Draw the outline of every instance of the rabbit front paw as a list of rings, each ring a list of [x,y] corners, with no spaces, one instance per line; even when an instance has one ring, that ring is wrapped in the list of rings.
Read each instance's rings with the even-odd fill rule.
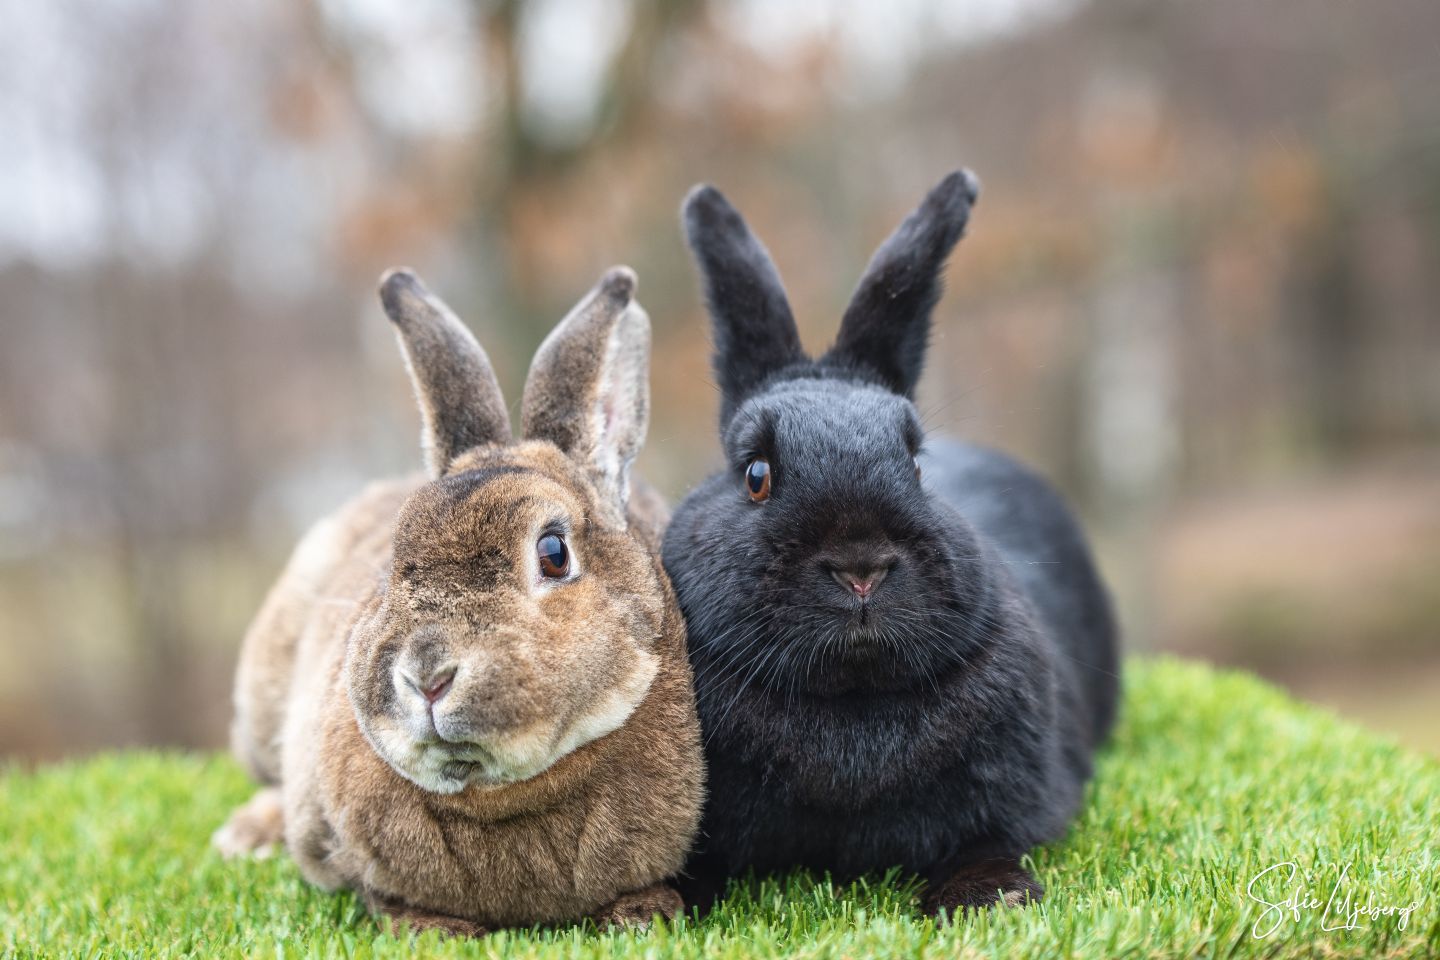
[[[1015,860],[1009,858],[984,860],[966,866],[958,870],[936,888],[925,900],[925,909],[928,914],[939,915],[942,910],[952,919],[962,912],[1001,906],[1016,907],[1038,902],[1043,898],[1044,890],[1037,880]]]
[[[397,901],[368,892],[364,899],[371,913],[375,915],[382,927],[394,936],[401,937],[407,933],[420,934],[434,929],[446,937],[459,937],[478,938],[486,936],[490,931],[484,926],[474,921],[409,906]]]
[[[281,796],[279,788],[269,787],[259,791],[245,804],[236,809],[223,826],[212,834],[211,843],[225,859],[246,856],[263,859],[271,856],[284,841],[284,820]]]
[[[667,883],[658,883],[641,889],[623,894],[591,916],[599,928],[619,926],[641,929],[648,928],[656,915],[668,920],[684,911],[684,902],[679,893]]]

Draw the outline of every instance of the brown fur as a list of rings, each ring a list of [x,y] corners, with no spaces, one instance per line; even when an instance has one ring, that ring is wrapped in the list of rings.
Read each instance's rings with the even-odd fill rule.
[[[385,308],[395,326],[415,391],[425,428],[427,458],[433,475],[438,475],[446,464],[469,448],[489,442],[507,442],[510,437],[509,416],[486,353],[466,327],[408,271],[397,270],[383,278],[380,294]]]
[[[571,921],[640,922],[679,911],[679,897],[661,883],[680,867],[696,830],[703,791],[703,772],[683,622],[654,546],[664,507],[643,485],[627,503],[628,469],[645,428],[644,366],[648,358],[648,324],[629,298],[634,276],[614,271],[547,341],[526,385],[526,409],[572,405],[584,413],[561,431],[527,423],[528,440],[511,446],[492,423],[495,441],[431,460],[437,479],[377,483],[307,535],[247,635],[237,678],[236,752],[260,781],[280,785],[286,844],[308,879],[327,888],[352,887],[396,925],[473,935],[495,927]],[[458,338],[428,331],[426,340],[444,345],[441,357],[409,349],[423,408],[431,390],[460,395],[446,377],[473,377],[476,360],[446,365]],[[577,573],[562,583],[539,579],[534,554],[537,535],[563,527]],[[428,713],[409,677],[455,669],[453,685]],[[454,410],[427,420],[427,432],[472,437],[448,421]],[[220,833],[245,834],[257,817],[252,802]],[[421,733],[450,741],[412,754]],[[434,310],[405,324],[449,323]],[[591,417],[596,406],[633,413]],[[432,452],[450,449],[432,436]]]

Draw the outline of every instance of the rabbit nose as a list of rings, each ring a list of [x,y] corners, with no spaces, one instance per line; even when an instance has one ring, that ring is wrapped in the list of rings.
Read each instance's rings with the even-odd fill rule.
[[[453,666],[440,671],[433,675],[427,680],[417,685],[419,690],[429,704],[433,705],[445,696],[452,686],[457,671]]]
[[[887,576],[889,571],[883,567],[863,571],[841,570],[832,570],[832,577],[843,587],[847,588],[862,600],[867,599]]]

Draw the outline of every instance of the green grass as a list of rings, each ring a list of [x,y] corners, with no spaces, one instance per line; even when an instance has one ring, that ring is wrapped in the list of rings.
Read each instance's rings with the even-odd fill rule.
[[[683,921],[643,934],[598,934],[592,929],[503,932],[483,941],[399,940],[379,932],[350,895],[325,895],[306,886],[289,860],[224,863],[206,847],[208,835],[252,788],[230,760],[218,757],[144,754],[113,755],[26,772],[13,768],[0,775],[0,951],[7,956],[408,956],[415,952],[460,956],[626,958],[799,956],[859,958],[873,956],[981,957],[1440,956],[1440,765],[1302,704],[1248,676],[1163,659],[1130,663],[1123,721],[1101,764],[1085,810],[1066,841],[1035,852],[1032,862],[1049,894],[1039,907],[991,912],[945,928],[918,917],[914,884],[888,877],[837,889],[822,879],[797,876],[738,889],[704,922]],[[1244,894],[1251,876],[1280,861],[1297,861],[1322,904],[1345,863],[1355,901],[1401,905],[1420,901],[1403,932],[1396,917],[1364,918],[1354,930],[1321,930],[1321,909],[1306,911],[1262,941],[1251,934],[1263,908]],[[1283,884],[1273,883],[1258,892],[1279,901]]]

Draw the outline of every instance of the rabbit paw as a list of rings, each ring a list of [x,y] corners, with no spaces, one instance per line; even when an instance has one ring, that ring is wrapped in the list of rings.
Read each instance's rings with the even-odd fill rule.
[[[678,892],[667,883],[659,883],[623,894],[591,916],[599,928],[620,926],[643,930],[648,928],[657,914],[668,921],[683,911],[684,903]]]
[[[936,916],[943,910],[952,919],[961,912],[984,909],[998,906],[1017,907],[1043,899],[1043,887],[1014,859],[990,859],[969,865],[957,871],[935,889],[925,900],[925,912]]]
[[[402,937],[408,933],[419,934],[433,929],[446,937],[460,937],[479,938],[487,935],[490,931],[479,923],[462,918],[428,911],[372,894],[367,894],[365,898],[367,906],[379,921],[382,927],[393,936]]]
[[[257,859],[264,859],[272,855],[283,841],[284,822],[281,795],[278,788],[270,787],[259,791],[245,804],[236,809],[223,826],[212,834],[211,843],[225,859],[251,855]]]

